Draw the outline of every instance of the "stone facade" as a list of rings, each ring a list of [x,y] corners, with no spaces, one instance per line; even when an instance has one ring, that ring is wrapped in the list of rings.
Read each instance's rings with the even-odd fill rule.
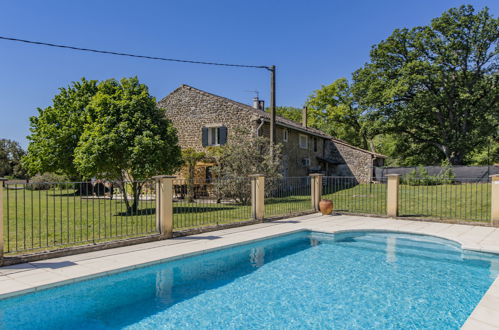
[[[171,120],[177,132],[180,148],[192,148],[198,151],[203,151],[202,138],[202,128],[209,126],[226,126],[229,132],[233,131],[237,127],[244,126],[256,129],[256,119],[258,118],[254,113],[241,108],[237,103],[222,97],[214,97],[210,94],[193,88],[189,86],[183,85],[157,103],[159,107],[165,109],[166,117]]]
[[[226,142],[230,143],[231,133],[238,128],[246,128],[250,138],[257,135],[270,137],[270,117],[269,113],[229,99],[202,91],[186,85],[182,85],[158,103],[159,107],[165,109],[166,117],[171,120],[176,128],[181,148],[192,148],[198,151],[203,151],[203,128],[225,126],[228,133]],[[342,175],[355,176],[359,182],[367,182],[372,178],[373,160],[382,156],[349,145],[342,141],[335,139],[319,130],[305,126],[281,117],[276,117],[276,142],[283,145],[283,176],[305,176],[311,173],[321,172],[327,175]],[[206,178],[211,164],[200,164],[196,170],[196,181],[203,182]]]
[[[329,155],[331,162],[327,167],[326,175],[335,176],[352,176],[356,178],[358,182],[366,183],[372,181],[374,176],[374,166],[383,166],[384,156],[361,149],[350,145],[338,139],[330,139],[326,145],[326,154]]]
[[[313,172],[321,172],[321,165],[318,157],[323,157],[324,153],[324,145],[327,139],[323,137],[309,134],[303,131],[291,128],[286,126],[276,125],[276,142],[282,144],[283,164],[282,164],[284,176],[305,176]],[[270,124],[266,122],[262,128],[262,135],[269,138],[270,136]],[[302,147],[299,142],[300,135],[306,136],[307,142],[307,147]],[[287,141],[284,140],[285,134],[287,134]],[[309,161],[309,166],[304,163]]]

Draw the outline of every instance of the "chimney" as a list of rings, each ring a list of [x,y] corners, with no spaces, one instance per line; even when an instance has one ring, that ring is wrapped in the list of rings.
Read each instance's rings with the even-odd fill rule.
[[[307,127],[307,108],[308,107],[304,106],[302,112],[302,126]]]
[[[258,96],[257,96],[253,98],[253,108],[255,109],[264,111],[264,100],[259,100]]]

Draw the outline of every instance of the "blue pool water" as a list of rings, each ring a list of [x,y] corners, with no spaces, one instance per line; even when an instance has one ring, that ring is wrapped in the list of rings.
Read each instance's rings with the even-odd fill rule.
[[[321,328],[351,329],[356,328],[383,329],[395,328],[412,329],[418,328],[457,329],[463,324],[499,272],[499,256],[480,253],[464,252],[454,243],[433,237],[383,232],[352,232],[332,235],[312,232],[302,232],[125,272],[0,301],[0,329],[31,329],[35,328],[58,329],[115,329],[119,328],[142,329],[170,328],[174,329]]]

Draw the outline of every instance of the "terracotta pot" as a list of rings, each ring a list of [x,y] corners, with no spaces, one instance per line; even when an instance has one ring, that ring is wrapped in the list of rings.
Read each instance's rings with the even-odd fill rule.
[[[320,212],[324,215],[328,215],[332,214],[333,210],[333,203],[331,200],[323,199],[322,199],[319,204],[319,208]]]

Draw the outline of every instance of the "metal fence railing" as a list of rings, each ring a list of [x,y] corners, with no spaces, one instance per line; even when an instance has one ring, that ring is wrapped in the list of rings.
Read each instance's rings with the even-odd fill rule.
[[[249,178],[222,178],[207,182],[191,182],[185,179],[175,179],[173,182],[173,194],[174,198],[173,209],[173,226],[174,230],[178,230],[211,226],[233,223],[251,220],[251,183]]]
[[[289,177],[277,179],[273,179],[265,178],[265,217],[273,217],[289,215],[305,212],[312,211],[311,192],[311,179],[308,175],[307,177]]]
[[[251,178],[218,178],[210,182],[201,182],[170,178],[173,191],[173,212],[160,219],[168,219],[170,225],[162,227],[156,215],[156,181],[112,182],[97,181],[91,182],[34,183],[4,182],[2,191],[3,213],[0,217],[4,230],[4,253],[15,254],[31,251],[48,250],[83,244],[104,242],[124,238],[148,236],[158,234],[159,228],[171,228],[175,231],[246,222],[254,217],[263,220],[256,215],[262,209],[256,201],[264,199],[264,218],[270,218],[296,215],[314,211],[311,194],[312,177],[307,177],[265,178],[265,190],[259,198],[251,198]],[[419,219],[435,219],[490,222],[491,218],[491,183],[463,178],[441,178],[437,177],[415,178],[411,176],[400,178],[398,201],[398,216]],[[361,183],[354,177],[339,177],[327,176],[322,178],[322,198],[332,200],[336,212],[379,215],[387,215],[387,179],[382,177],[375,183]],[[256,203],[252,215],[252,199]]]
[[[488,180],[463,178],[433,178],[430,179],[426,178],[412,178],[409,180],[402,179],[399,188],[399,215],[404,217],[474,221],[490,221],[491,203],[491,190],[490,177]]]
[[[15,253],[64,247],[88,243],[101,242],[119,238],[134,237],[156,233],[155,212],[155,186],[154,181],[116,182],[106,182],[8,183],[4,183],[4,245],[5,253]]]
[[[355,177],[324,176],[323,179],[323,193],[322,198],[329,199],[333,201],[335,211],[346,213],[356,213],[382,215],[386,215],[386,178],[381,179],[375,183],[371,182],[367,183],[359,183]]]

